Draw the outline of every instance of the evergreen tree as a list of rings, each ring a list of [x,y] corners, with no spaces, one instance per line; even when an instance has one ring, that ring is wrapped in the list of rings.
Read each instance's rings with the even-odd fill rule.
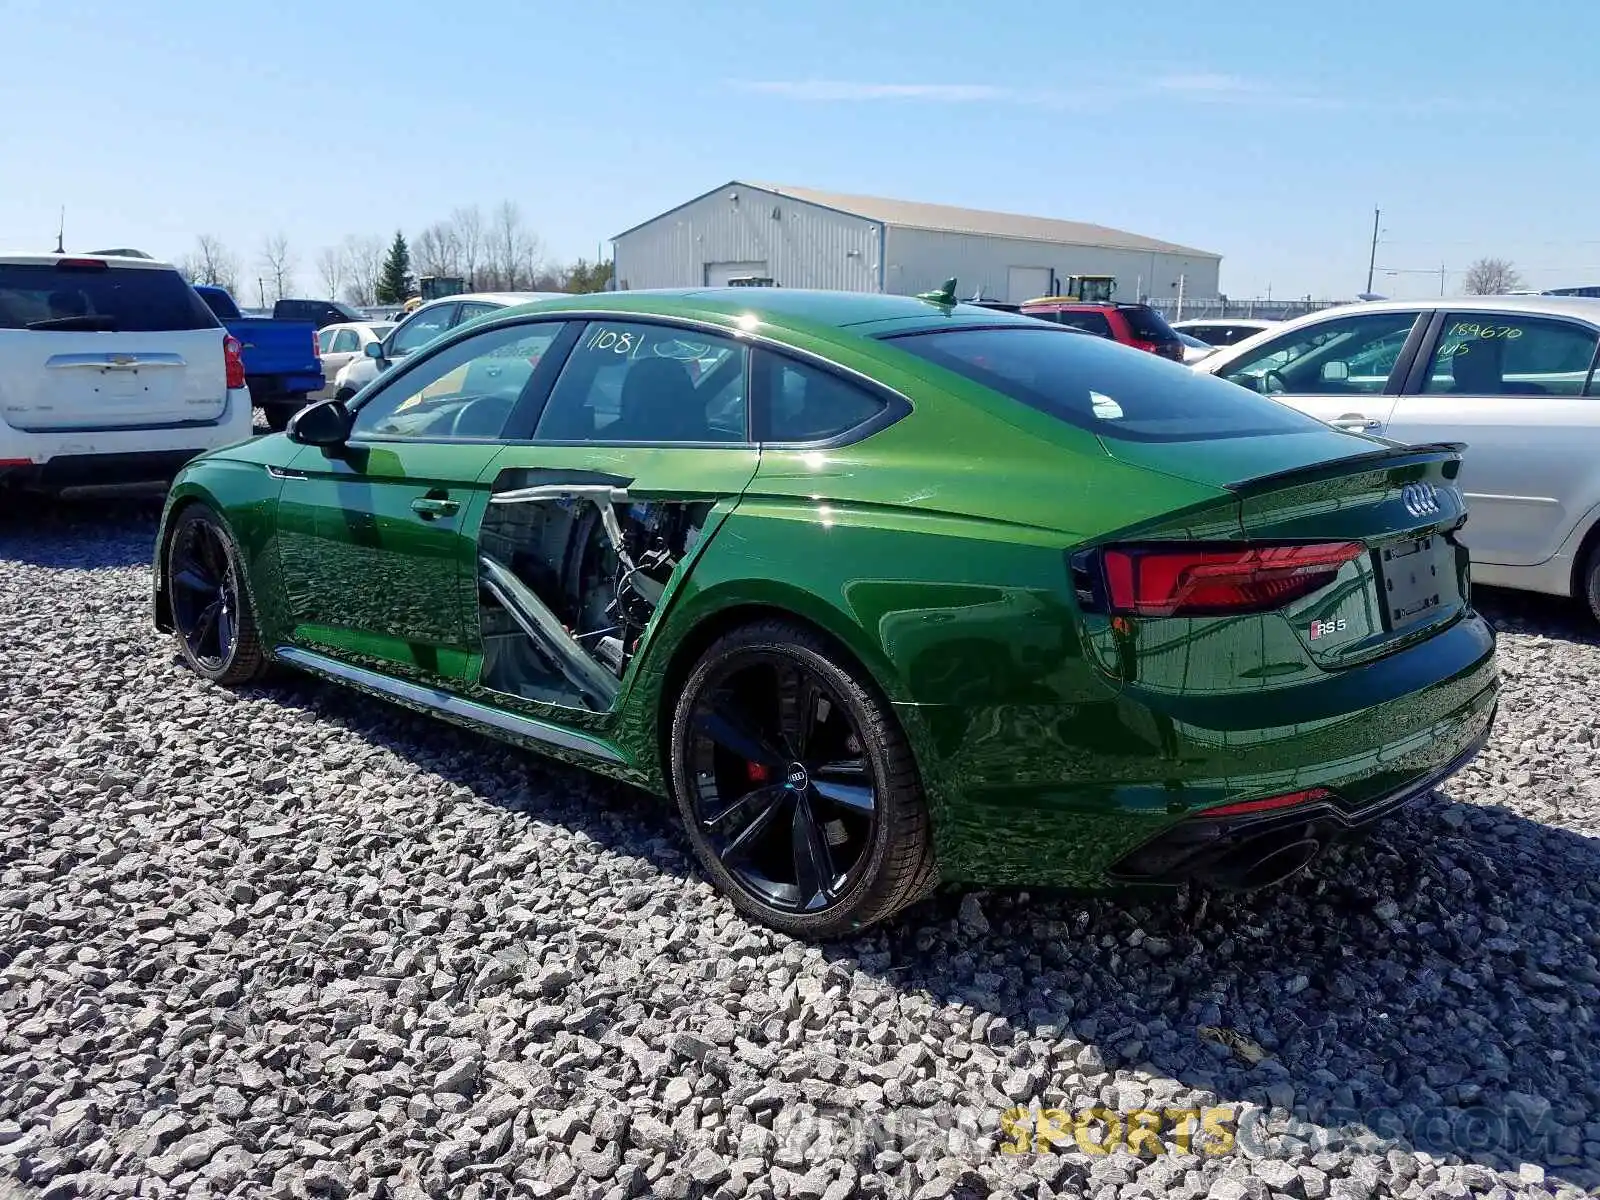
[[[415,292],[415,281],[411,274],[411,262],[409,249],[403,234],[397,230],[376,285],[376,299],[379,304],[402,304]]]

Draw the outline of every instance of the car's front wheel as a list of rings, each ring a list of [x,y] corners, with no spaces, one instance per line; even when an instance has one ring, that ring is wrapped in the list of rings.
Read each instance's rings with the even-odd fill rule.
[[[195,672],[214,682],[231,686],[262,677],[268,665],[244,584],[240,556],[231,534],[216,513],[204,504],[192,504],[179,514],[167,547],[166,577],[172,622],[182,657]]]
[[[931,891],[937,880],[930,824],[912,751],[888,704],[831,643],[805,627],[774,619],[735,629],[714,643],[691,671],[675,707],[670,740],[672,783],[697,859],[744,914],[797,937],[828,937],[853,932],[890,916]]]

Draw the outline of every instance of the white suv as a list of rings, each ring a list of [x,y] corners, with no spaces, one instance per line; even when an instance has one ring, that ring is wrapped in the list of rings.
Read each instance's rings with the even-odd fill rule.
[[[15,484],[53,488],[169,479],[184,462],[203,451],[250,437],[251,410],[238,343],[172,266],[140,257],[51,255],[0,256],[0,486]]]

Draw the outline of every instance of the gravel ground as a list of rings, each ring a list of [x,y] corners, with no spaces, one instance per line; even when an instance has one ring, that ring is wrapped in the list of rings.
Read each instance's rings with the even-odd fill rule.
[[[941,896],[857,942],[815,949],[746,924],[700,879],[666,810],[643,797],[356,695],[300,678],[234,695],[192,677],[145,624],[154,507],[116,500],[0,514],[0,1195],[321,1196],[797,1197],[994,1195],[1316,1200],[1570,1194],[1600,1184],[1600,1077],[1593,1040],[1600,973],[1600,746],[1592,717],[1600,644],[1570,606],[1502,595],[1484,601],[1501,626],[1506,696],[1494,744],[1466,773],[1369,842],[1268,895],[1116,901],[1005,893]],[[1084,1110],[1232,1109],[1235,1143],[1163,1133],[1161,1155],[1054,1153],[1004,1153],[1040,1109]]]

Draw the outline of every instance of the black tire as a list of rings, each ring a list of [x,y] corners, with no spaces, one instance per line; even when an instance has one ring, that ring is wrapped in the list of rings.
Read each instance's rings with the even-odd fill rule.
[[[672,787],[694,851],[704,870],[744,915],[803,939],[847,935],[884,920],[933,891],[938,879],[929,817],[911,748],[890,707],[827,638],[786,620],[765,620],[732,630],[713,643],[690,672],[674,708],[669,747]]]
[[[1600,541],[1590,549],[1583,565],[1583,572],[1580,583],[1580,598],[1586,601],[1590,613],[1596,621],[1600,623]]]
[[[269,405],[264,407],[264,414],[269,428],[274,432],[281,432],[285,430],[291,417],[298,411],[298,407],[286,405]]]
[[[269,665],[250,604],[239,553],[230,532],[211,507],[197,503],[183,509],[176,521],[166,551],[166,586],[175,635],[182,657],[196,673],[213,682],[230,686],[248,683],[266,675]]]

